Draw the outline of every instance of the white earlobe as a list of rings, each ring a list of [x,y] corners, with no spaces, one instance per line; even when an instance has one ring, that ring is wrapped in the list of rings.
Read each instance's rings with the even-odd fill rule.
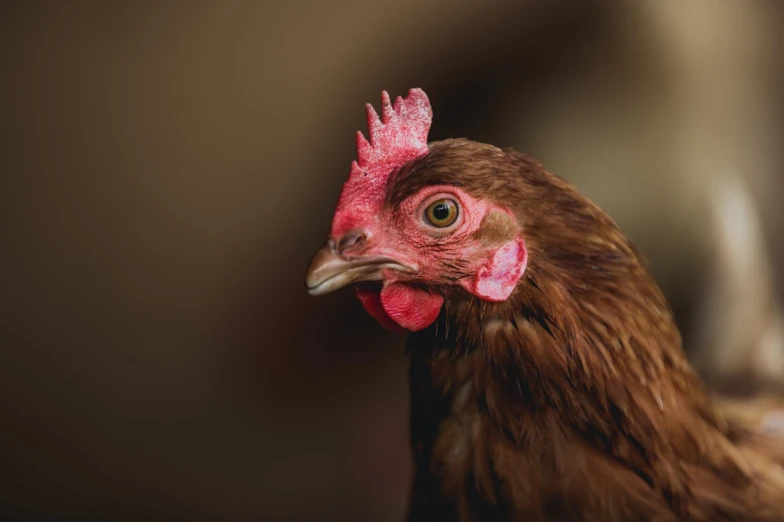
[[[478,297],[488,301],[498,302],[505,301],[511,294],[525,271],[527,263],[527,252],[522,238],[518,237],[502,246],[495,251],[491,259],[478,270],[476,275],[472,280],[463,282],[464,287]]]

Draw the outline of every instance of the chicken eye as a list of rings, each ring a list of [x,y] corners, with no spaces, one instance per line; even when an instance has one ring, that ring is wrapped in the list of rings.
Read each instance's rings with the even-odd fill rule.
[[[441,199],[430,204],[425,210],[424,217],[427,223],[439,228],[448,227],[456,221],[459,211],[457,203],[451,199]]]

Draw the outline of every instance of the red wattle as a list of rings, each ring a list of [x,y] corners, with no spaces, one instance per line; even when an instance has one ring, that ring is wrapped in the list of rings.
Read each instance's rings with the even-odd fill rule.
[[[383,327],[396,332],[403,332],[406,330],[399,325],[387,314],[382,305],[381,300],[381,290],[364,287],[355,287],[355,293],[367,313],[379,322]]]
[[[437,318],[444,301],[443,295],[432,294],[420,288],[404,283],[388,283],[381,289],[380,299],[383,309],[394,322],[410,331],[419,331],[431,325]]]

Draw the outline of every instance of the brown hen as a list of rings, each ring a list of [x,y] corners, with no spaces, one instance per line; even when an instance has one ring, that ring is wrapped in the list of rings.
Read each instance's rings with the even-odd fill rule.
[[[342,192],[327,245],[312,259],[305,282],[314,295],[352,284],[367,311],[386,327],[410,330],[411,438],[416,473],[408,513],[409,522],[431,521],[784,521],[784,440],[765,433],[750,421],[718,406],[687,362],[669,306],[647,270],[643,258],[609,216],[562,179],[547,172],[538,161],[515,151],[458,138],[426,144],[432,111],[422,90],[414,90],[393,105],[384,93],[382,119],[369,108],[370,143],[359,135],[359,157]]]

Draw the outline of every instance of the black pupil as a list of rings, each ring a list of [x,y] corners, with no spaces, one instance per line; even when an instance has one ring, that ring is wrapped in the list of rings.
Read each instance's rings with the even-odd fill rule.
[[[450,216],[450,211],[449,206],[445,203],[438,203],[433,209],[432,213],[433,213],[434,218],[440,221],[446,220]]]
[[[440,221],[446,220],[449,216],[449,206],[445,203],[440,203],[433,208],[433,217]]]

